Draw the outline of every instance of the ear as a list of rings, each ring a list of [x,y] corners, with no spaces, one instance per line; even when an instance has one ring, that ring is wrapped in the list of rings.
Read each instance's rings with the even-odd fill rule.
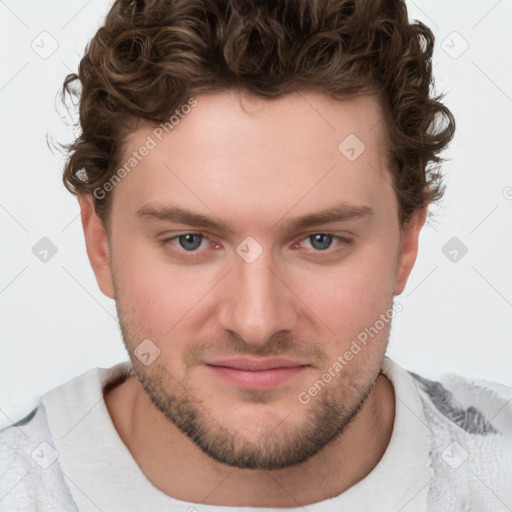
[[[115,299],[115,295],[112,276],[112,271],[110,259],[110,250],[105,229],[102,222],[95,212],[92,195],[88,195],[82,195],[78,197],[81,210],[81,219],[85,238],[87,253],[98,284],[101,291],[110,298]]]
[[[398,253],[396,278],[395,279],[395,286],[394,295],[400,295],[404,290],[409,276],[415,263],[418,251],[419,234],[425,222],[428,208],[428,205],[413,213],[410,223],[400,233],[400,243]]]

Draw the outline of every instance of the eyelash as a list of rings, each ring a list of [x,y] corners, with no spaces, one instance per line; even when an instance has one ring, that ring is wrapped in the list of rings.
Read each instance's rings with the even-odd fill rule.
[[[330,236],[334,239],[338,239],[340,243],[333,249],[329,248],[322,250],[314,249],[308,249],[317,255],[327,254],[331,255],[335,254],[343,248],[343,246],[350,245],[353,240],[332,233],[319,231],[319,232],[310,233],[299,240],[299,243],[302,242],[312,236],[319,234]],[[175,240],[178,240],[181,236],[190,235],[194,235],[201,236],[203,240],[209,243],[209,246],[216,245],[207,234],[199,232],[184,232],[160,241],[160,245],[164,246]],[[200,249],[198,249],[191,251],[187,251],[182,248],[176,248],[177,252],[184,254],[188,254],[190,258],[199,257]],[[295,241],[293,245],[298,245]]]

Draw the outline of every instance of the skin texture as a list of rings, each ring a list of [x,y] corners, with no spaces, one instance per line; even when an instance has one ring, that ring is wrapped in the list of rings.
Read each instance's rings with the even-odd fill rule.
[[[365,95],[340,102],[317,92],[297,93],[270,102],[229,92],[197,97],[197,105],[114,189],[110,240],[93,209],[91,197],[79,197],[88,254],[102,293],[115,299],[123,338],[136,374],[105,393],[105,401],[116,429],[150,482],[169,496],[197,503],[237,506],[296,507],[336,496],[366,476],[382,457],[392,433],[395,405],[392,384],[380,372],[389,336],[391,321],[306,405],[298,400],[298,394],[308,390],[364,330],[392,308],[393,296],[402,293],[417,256],[419,234],[425,220],[426,208],[416,212],[407,231],[399,231],[398,205],[384,157],[381,112],[376,97]],[[285,356],[310,366],[292,379],[269,390],[242,389],[215,376],[203,362],[234,355]],[[139,208],[149,204],[184,208],[232,226],[231,232],[136,216]],[[343,203],[372,207],[372,216],[288,230],[289,221]],[[153,127],[142,125],[126,139],[126,158],[153,136]],[[352,162],[337,147],[351,133],[365,143],[365,150]],[[132,352],[146,338],[161,352],[151,364],[145,367]],[[161,243],[166,238],[195,232],[207,236],[195,252],[185,250],[176,239]],[[248,237],[253,237],[263,252],[249,264],[235,250]],[[318,232],[336,235],[327,249],[319,250],[310,237]]]

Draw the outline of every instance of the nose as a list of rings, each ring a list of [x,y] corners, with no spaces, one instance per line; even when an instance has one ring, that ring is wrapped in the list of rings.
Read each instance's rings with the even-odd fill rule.
[[[254,261],[249,263],[236,255],[234,266],[223,286],[219,315],[220,327],[238,334],[246,343],[257,346],[265,345],[272,335],[284,331],[291,331],[296,327],[298,309],[295,298],[291,290],[286,286],[286,278],[273,263],[270,252],[265,251]]]

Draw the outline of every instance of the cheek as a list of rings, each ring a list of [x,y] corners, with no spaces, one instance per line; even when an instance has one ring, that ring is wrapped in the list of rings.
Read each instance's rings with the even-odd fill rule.
[[[325,331],[328,338],[344,340],[348,342],[367,327],[373,325],[381,313],[388,311],[392,303],[395,266],[394,250],[391,243],[383,242],[357,250],[337,266],[314,270],[310,273],[303,272],[296,285],[297,294],[315,314],[321,329]]]
[[[128,237],[118,237],[119,242],[114,253],[113,265],[115,270],[117,300],[122,309],[125,316],[125,321],[129,320],[130,325],[140,334],[151,339],[156,338],[163,325],[172,321],[172,309],[168,306],[173,303],[173,292],[175,288],[163,271],[162,265],[154,262],[154,255],[148,253],[147,249]]]
[[[181,326],[186,324],[186,317],[189,316],[194,307],[215,283],[215,275],[212,275],[212,269],[172,264],[166,261],[164,250],[145,247],[134,242],[129,244],[130,252],[123,252],[123,243],[116,254],[129,254],[129,256],[115,259],[114,263],[116,278],[118,298],[126,317],[139,335],[156,340],[162,340],[167,336],[176,333]]]

